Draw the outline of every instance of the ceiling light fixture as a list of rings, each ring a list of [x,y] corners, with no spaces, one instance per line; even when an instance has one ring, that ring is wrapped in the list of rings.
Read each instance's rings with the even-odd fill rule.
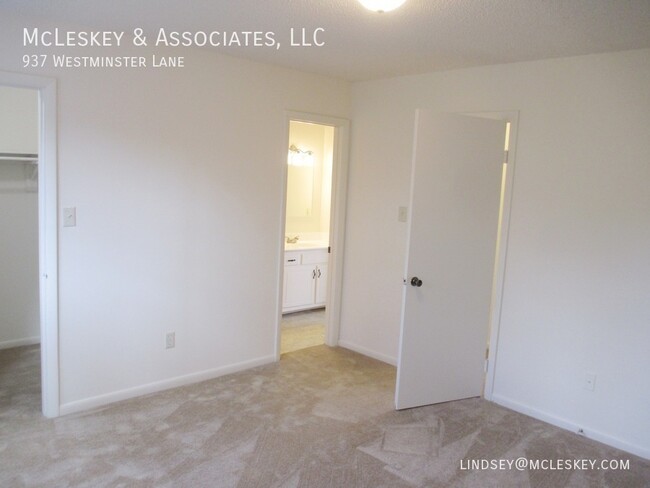
[[[391,11],[401,6],[406,0],[358,0],[364,7],[370,10],[381,13]]]

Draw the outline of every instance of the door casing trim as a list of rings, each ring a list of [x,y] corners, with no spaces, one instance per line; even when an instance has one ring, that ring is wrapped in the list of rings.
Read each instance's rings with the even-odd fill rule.
[[[282,150],[279,160],[281,167],[281,210],[279,227],[278,258],[277,308],[275,330],[275,358],[278,362],[280,358],[284,265],[284,241],[286,222],[286,199],[288,170],[287,165],[287,149],[289,145],[289,129],[291,121],[312,123],[334,127],[334,143],[332,173],[332,184],[330,232],[330,245],[331,251],[329,256],[327,285],[328,289],[326,305],[326,344],[331,347],[338,345],[340,328],[345,234],[349,153],[350,121],[346,119],[324,115],[293,111],[285,111],[285,132]]]
[[[487,367],[483,395],[485,399],[492,401],[494,393],[494,385],[496,377],[496,368],[498,357],[499,333],[502,311],[504,285],[505,287],[508,243],[515,174],[516,146],[517,148],[519,111],[488,111],[484,112],[462,113],[466,115],[501,120],[510,123],[510,128],[507,167],[503,191],[503,206],[501,211],[500,232],[497,238],[498,245],[495,258],[495,268],[489,319]]]

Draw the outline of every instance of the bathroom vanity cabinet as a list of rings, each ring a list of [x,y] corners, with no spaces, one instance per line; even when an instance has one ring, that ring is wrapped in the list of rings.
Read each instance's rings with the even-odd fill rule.
[[[328,256],[327,249],[309,249],[305,250],[286,251],[284,263],[283,298],[283,313],[311,309],[325,306],[327,295],[327,282]]]

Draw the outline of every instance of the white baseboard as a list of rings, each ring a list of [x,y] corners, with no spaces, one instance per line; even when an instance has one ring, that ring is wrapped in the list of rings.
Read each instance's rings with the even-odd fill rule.
[[[222,376],[259,366],[275,362],[275,356],[267,356],[252,360],[172,378],[118,391],[84,399],[62,404],[60,407],[60,415],[66,415],[124,400],[173,388],[216,378]]]
[[[14,340],[0,342],[0,350],[30,345],[39,344],[40,342],[40,336],[35,336],[37,337],[32,337]]]
[[[338,340],[338,346],[351,350],[358,353],[378,360],[389,364],[395,366],[398,364],[396,358],[391,357],[371,350],[346,341]]]
[[[636,445],[596,430],[591,430],[588,426],[579,424],[518,402],[497,394],[493,394],[492,401],[502,406],[572,432],[577,433],[578,429],[582,429],[585,437],[592,439],[641,457],[646,459],[650,459],[650,448]]]

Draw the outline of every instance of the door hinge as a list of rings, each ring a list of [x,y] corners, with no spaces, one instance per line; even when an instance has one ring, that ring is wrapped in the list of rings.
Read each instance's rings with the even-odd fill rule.
[[[331,246],[328,246],[328,247],[327,251],[329,255],[331,252]]]
[[[488,371],[489,364],[489,360],[487,358],[485,361],[484,368],[484,372],[487,373]]]
[[[509,150],[506,150],[505,152],[504,159],[504,163],[502,163],[506,165],[508,164],[509,154]]]

